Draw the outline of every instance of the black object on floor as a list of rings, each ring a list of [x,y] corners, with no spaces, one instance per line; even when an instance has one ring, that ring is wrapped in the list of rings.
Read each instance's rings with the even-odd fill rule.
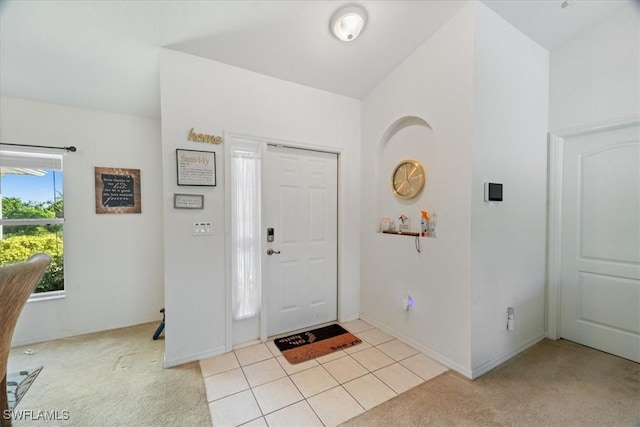
[[[165,326],[165,310],[163,307],[160,311],[163,315],[163,319],[157,328],[153,336],[153,340],[157,340],[162,332]]]
[[[300,363],[307,360],[357,345],[362,342],[359,338],[337,324],[333,324],[324,327],[280,338],[275,339],[274,343],[282,353],[289,363],[293,364]]]

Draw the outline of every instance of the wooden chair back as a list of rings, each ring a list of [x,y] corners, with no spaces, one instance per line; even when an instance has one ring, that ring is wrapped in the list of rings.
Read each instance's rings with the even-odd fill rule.
[[[29,297],[42,278],[51,261],[51,257],[46,254],[36,254],[24,262],[2,266],[0,266],[0,392],[0,427],[10,426],[12,421],[4,416],[8,410],[8,401],[6,387],[7,364],[13,333],[20,314]]]

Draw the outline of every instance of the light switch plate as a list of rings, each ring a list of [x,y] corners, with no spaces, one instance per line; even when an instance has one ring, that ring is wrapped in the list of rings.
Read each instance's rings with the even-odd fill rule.
[[[201,236],[212,235],[213,233],[213,226],[212,222],[197,222],[193,223],[192,231],[192,235],[195,236]]]

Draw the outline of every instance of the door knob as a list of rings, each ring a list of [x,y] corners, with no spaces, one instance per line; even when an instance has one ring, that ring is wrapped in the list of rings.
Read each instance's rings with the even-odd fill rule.
[[[271,248],[267,249],[267,255],[272,256],[270,255],[276,254],[280,254],[280,251],[275,250]]]

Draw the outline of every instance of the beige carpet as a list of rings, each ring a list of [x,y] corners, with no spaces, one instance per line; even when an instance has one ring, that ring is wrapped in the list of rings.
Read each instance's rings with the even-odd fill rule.
[[[40,366],[44,368],[16,409],[27,411],[37,411],[68,410],[69,420],[64,422],[38,421],[14,421],[14,426],[43,426],[52,425],[75,426],[192,426],[211,425],[203,382],[198,363],[193,363],[170,369],[161,368],[164,340],[153,341],[152,336],[158,323],[154,323],[110,331],[57,340],[35,345],[12,348],[9,358],[8,372]],[[33,355],[24,354],[25,350],[33,350]]]
[[[532,426],[640,426],[640,364],[623,359],[563,340],[557,341],[545,340],[473,382],[450,371],[368,411],[344,423],[343,427],[402,426]]]

